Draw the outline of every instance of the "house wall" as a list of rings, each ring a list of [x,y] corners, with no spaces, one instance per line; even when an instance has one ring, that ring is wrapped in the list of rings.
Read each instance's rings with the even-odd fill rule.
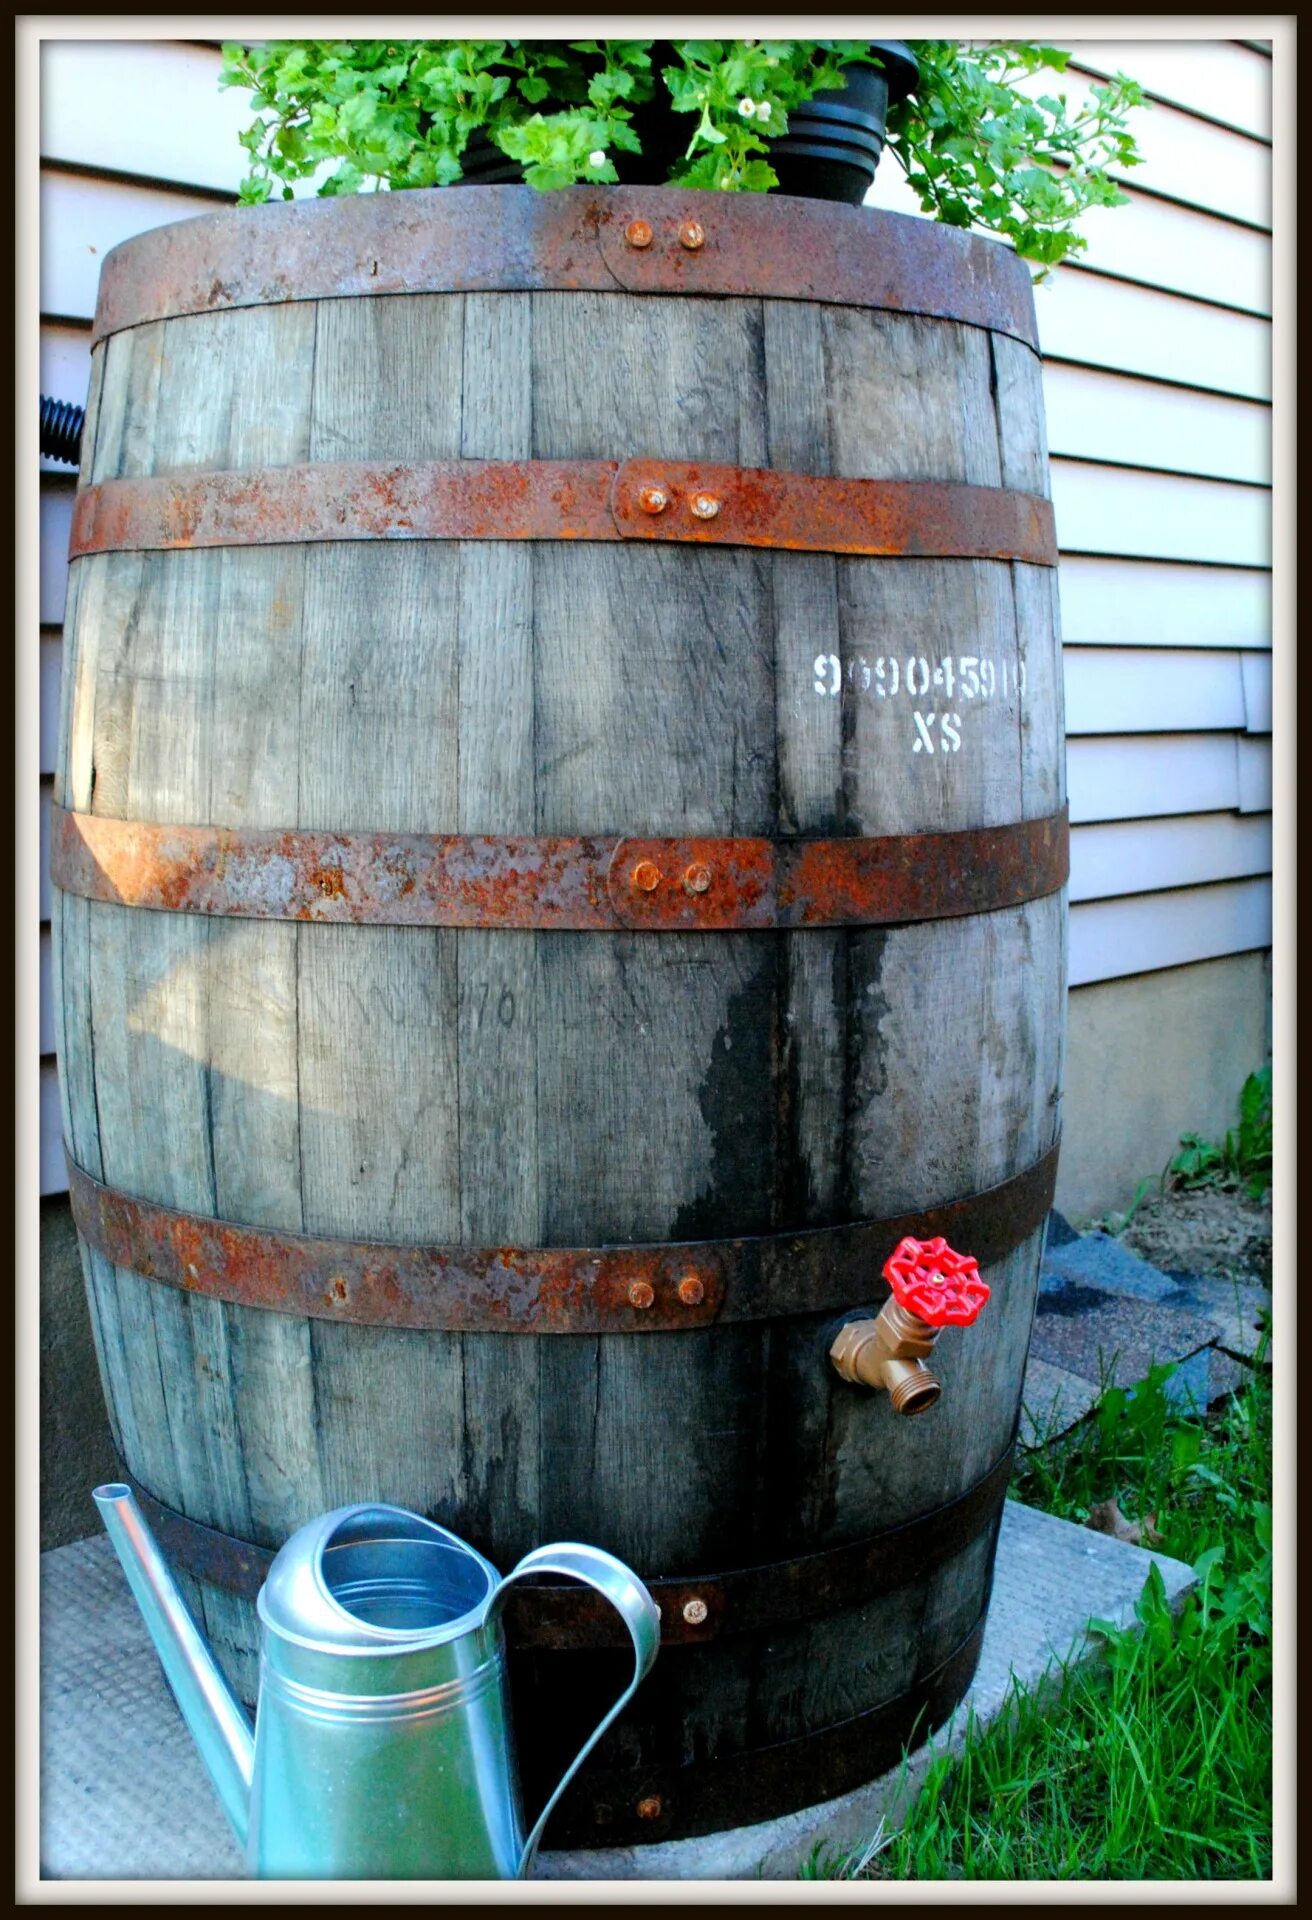
[[[1182,1129],[1222,1130],[1265,1030],[1271,932],[1271,58],[1256,45],[1224,41],[1079,43],[1067,91],[1123,66],[1147,87],[1155,103],[1137,130],[1148,163],[1126,176],[1129,205],[1088,217],[1089,250],[1037,293],[1061,571],[1072,834],[1070,1056],[1059,1204],[1080,1215],[1125,1204],[1140,1174],[1158,1171]],[[41,391],[79,403],[85,398],[97,277],[105,252],[127,236],[231,202],[243,167],[236,135],[250,117],[244,94],[218,92],[218,47],[179,41],[46,41],[41,52]],[[65,1190],[50,1004],[49,888],[43,854],[54,761],[72,471],[42,462],[39,650],[41,666],[41,1193]],[[920,216],[894,162],[885,161],[871,203]]]

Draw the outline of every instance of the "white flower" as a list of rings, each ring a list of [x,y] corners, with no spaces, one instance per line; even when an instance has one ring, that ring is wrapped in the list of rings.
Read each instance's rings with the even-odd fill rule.
[[[595,149],[588,155],[588,165],[597,168],[605,164],[607,157],[605,149]]]
[[[752,118],[756,110],[756,104],[749,96],[745,96],[739,101],[738,110],[742,118]]]
[[[771,113],[771,108],[769,102],[760,102],[755,109],[755,117],[762,122],[766,122],[770,119]]]

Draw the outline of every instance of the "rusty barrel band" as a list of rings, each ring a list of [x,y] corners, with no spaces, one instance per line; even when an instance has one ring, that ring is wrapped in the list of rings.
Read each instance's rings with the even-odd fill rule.
[[[601,1769],[585,1767],[568,1790],[545,1832],[548,1848],[604,1848],[686,1838],[757,1823],[840,1796],[899,1766],[905,1751],[914,1750],[948,1719],[971,1683],[978,1661],[986,1623],[983,1612],[969,1633],[946,1659],[901,1694],[855,1716],[787,1741],[672,1768]]]
[[[958,1555],[993,1524],[1001,1511],[1011,1471],[1014,1448],[1010,1445],[992,1468],[960,1496],[923,1515],[852,1543],[783,1561],[697,1577],[645,1578],[661,1613],[661,1644],[681,1646],[796,1624],[858,1605],[919,1579]],[[130,1485],[171,1564],[178,1570],[246,1600],[254,1600],[274,1558],[274,1551],[196,1522],[160,1502],[121,1465],[121,1478]],[[602,1597],[582,1585],[556,1583],[515,1589],[507,1602],[506,1633],[512,1646],[557,1651],[627,1647],[623,1625]]]
[[[217,212],[133,237],[108,253],[101,273],[92,345],[125,328],[191,315],[297,301],[413,294],[557,291],[798,300],[905,313],[989,328],[1038,349],[1033,295],[1026,264],[995,242],[902,215],[775,195],[737,195],[647,187],[583,187],[542,194],[526,188],[464,186],[451,190],[351,197]],[[690,217],[702,227],[702,245],[686,247],[679,231]],[[648,245],[633,247],[626,231],[637,220],[651,228]]]
[[[70,539],[70,559],[103,552],[177,550],[368,540],[578,540],[590,542],[689,543],[861,556],[989,559],[1057,565],[1053,506],[1040,495],[960,483],[851,478],[635,457],[616,460],[448,460],[411,464],[353,461],[105,480],[76,496]]]
[[[788,1233],[714,1240],[577,1248],[494,1248],[354,1242],[240,1224],[160,1206],[101,1184],[68,1157],[69,1196],[76,1226],[87,1244],[111,1263],[151,1281],[247,1307],[348,1324],[533,1335],[681,1332],[722,1324],[851,1309],[883,1297],[880,1267],[900,1238],[944,1236],[988,1266],[1004,1259],[1043,1225],[1056,1187],[1057,1144],[1042,1158],[1004,1183],[965,1198],[898,1216]]]
[[[591,931],[709,932],[903,924],[1001,910],[1047,896],[1065,884],[1069,868],[1069,811],[1000,826],[922,834],[789,841],[740,837],[514,837],[256,830],[125,821],[52,807],[51,876],[57,888],[80,897],[128,907],[231,917],[346,924]]]

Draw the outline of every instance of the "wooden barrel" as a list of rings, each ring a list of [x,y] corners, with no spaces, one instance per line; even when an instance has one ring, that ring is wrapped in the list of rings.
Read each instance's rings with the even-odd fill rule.
[[[992,242],[859,208],[637,188],[543,194],[496,186],[223,212],[128,241],[104,265],[72,553],[53,867],[64,1134],[104,1389],[116,1443],[230,1675],[253,1697],[254,1595],[271,1549],[322,1509],[377,1498],[438,1518],[506,1568],[527,1548],[564,1536],[608,1547],[651,1581],[664,1615],[658,1672],[577,1781],[547,1837],[556,1846],[655,1840],[756,1820],[842,1792],[894,1762],[965,1690],[980,1641],[1055,1168],[1063,1028],[1066,846],[1055,566],[1032,301],[1025,267]],[[980,1256],[993,1297],[977,1324],[938,1340],[942,1401],[916,1420],[837,1376],[827,1356],[838,1322],[887,1298],[881,1264],[918,1227]],[[518,1737],[531,1804],[619,1681],[625,1657],[602,1611],[566,1587],[526,1594],[511,1617]]]

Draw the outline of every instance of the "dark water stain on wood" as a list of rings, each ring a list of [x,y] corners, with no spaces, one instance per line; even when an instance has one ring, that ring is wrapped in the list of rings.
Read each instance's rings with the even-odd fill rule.
[[[847,942],[844,994],[846,1013],[846,1042],[842,1158],[841,1203],[849,1219],[863,1212],[856,1144],[859,1118],[870,1102],[888,1090],[888,1068],[882,1023],[894,1008],[881,983],[888,938],[886,930],[865,930]]]
[[[671,1240],[721,1236],[730,1220],[736,1233],[769,1233],[773,1224],[773,1173],[777,1145],[778,943],[768,936],[761,941],[759,962],[748,980],[728,998],[725,1019],[715,1035],[709,1060],[698,1090],[698,1103],[712,1141],[706,1184],[695,1199],[682,1205],[670,1226]]]

